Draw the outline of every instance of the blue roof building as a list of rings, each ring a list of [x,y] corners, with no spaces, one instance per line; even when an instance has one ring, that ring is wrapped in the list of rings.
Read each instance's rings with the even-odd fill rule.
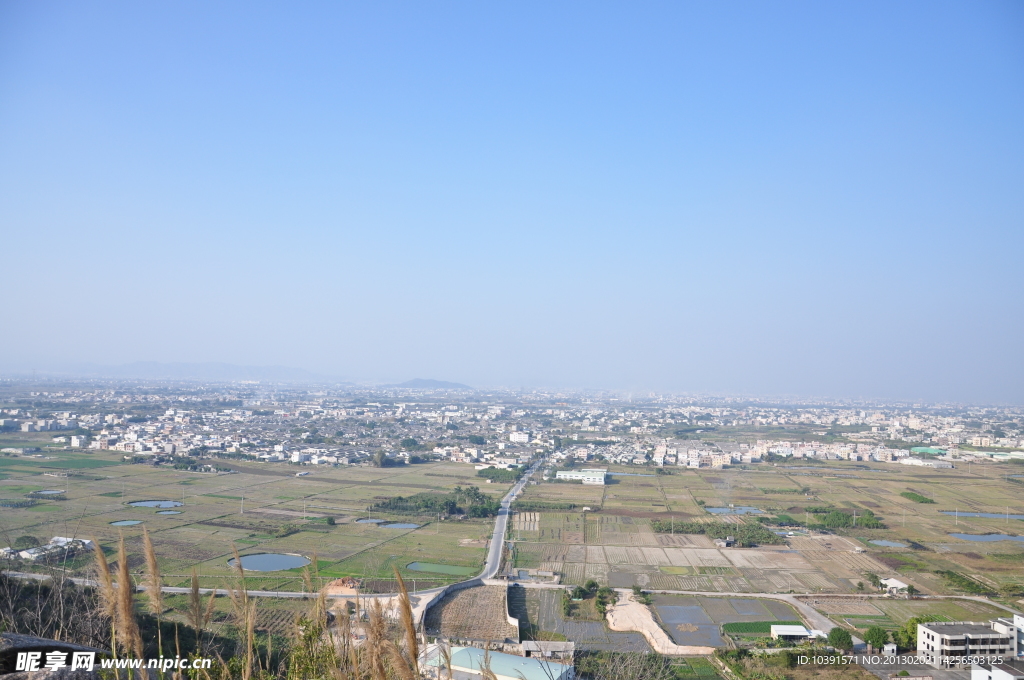
[[[574,667],[569,664],[556,663],[536,658],[531,658],[498,652],[486,652],[482,649],[471,647],[451,647],[451,667],[456,679],[461,675],[482,676],[485,663],[489,663],[490,670],[498,680],[574,680]],[[440,669],[446,666],[438,653],[432,655],[425,663],[430,666]]]

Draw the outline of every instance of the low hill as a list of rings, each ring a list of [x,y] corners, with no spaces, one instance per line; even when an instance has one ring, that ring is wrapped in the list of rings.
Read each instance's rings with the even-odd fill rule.
[[[389,385],[385,387],[393,387],[409,389],[423,389],[427,390],[438,389],[453,389],[466,390],[473,389],[472,387],[459,383],[430,379],[416,378],[399,384]]]

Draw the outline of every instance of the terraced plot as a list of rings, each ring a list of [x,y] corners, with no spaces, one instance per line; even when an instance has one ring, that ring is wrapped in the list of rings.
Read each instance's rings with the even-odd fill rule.
[[[428,611],[425,627],[428,635],[438,636],[451,639],[487,642],[518,642],[519,631],[506,620],[504,613],[506,609],[506,588],[502,586],[480,586],[461,590],[447,596]]]

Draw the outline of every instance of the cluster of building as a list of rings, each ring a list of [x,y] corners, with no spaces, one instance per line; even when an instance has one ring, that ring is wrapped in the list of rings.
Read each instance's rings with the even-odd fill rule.
[[[382,456],[395,463],[415,462],[415,457],[497,467],[524,465],[541,452],[565,463],[673,466],[711,468],[757,463],[773,457],[874,461],[947,467],[974,457],[1001,460],[1024,456],[1024,416],[1020,409],[913,405],[792,403],[780,405],[757,400],[658,396],[640,398],[554,392],[497,392],[340,387],[332,388],[253,384],[123,384],[98,382],[88,387],[62,385],[50,392],[36,391],[17,381],[1,381],[0,430],[34,432],[62,429],[70,432],[54,435],[54,443],[70,447],[120,451],[129,459],[171,463],[181,457],[239,457],[271,463],[311,465],[379,464]]]
[[[56,536],[50,539],[46,545],[20,550],[10,547],[0,548],[0,558],[17,558],[34,562],[50,562],[59,561],[73,557],[82,552],[89,551],[94,548],[93,542],[89,540]]]

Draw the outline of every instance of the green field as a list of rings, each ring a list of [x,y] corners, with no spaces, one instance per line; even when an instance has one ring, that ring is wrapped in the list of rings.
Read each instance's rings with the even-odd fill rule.
[[[726,623],[721,626],[724,633],[752,636],[764,636],[770,634],[772,625],[803,625],[802,621],[773,621],[740,622]]]
[[[122,464],[120,452],[45,452],[46,458],[0,457],[9,477],[0,481],[0,498],[18,499],[43,488],[66,489],[67,501],[41,501],[32,508],[6,509],[0,517],[0,537],[30,535],[44,540],[61,534],[96,538],[109,549],[122,532],[130,553],[141,554],[142,527],[149,529],[167,585],[185,585],[193,567],[198,568],[203,586],[224,585],[236,576],[227,563],[236,548],[242,553],[285,552],[316,556],[320,582],[343,576],[356,576],[385,587],[396,565],[405,578],[432,585],[461,580],[466,572],[476,573],[483,565],[486,541],[493,530],[493,518],[437,521],[436,517],[372,513],[375,518],[404,521],[421,525],[417,530],[391,529],[355,522],[367,516],[366,508],[382,498],[433,491],[446,492],[457,486],[479,485],[481,492],[500,496],[510,484],[480,484],[472,466],[440,463],[381,469],[365,467],[309,468],[311,475],[297,478],[293,466],[250,463],[234,464],[237,474],[203,474],[146,465]],[[299,569],[279,572],[247,572],[251,589],[301,590],[303,586]],[[159,509],[127,506],[133,500],[185,500],[177,515],[157,515]],[[458,574],[407,570],[405,566],[416,561],[435,564]],[[54,467],[72,471],[68,477],[43,476]],[[111,527],[111,521],[142,520],[142,525]],[[326,517],[335,518],[336,525],[328,525]],[[83,576],[89,565],[81,563]]]

